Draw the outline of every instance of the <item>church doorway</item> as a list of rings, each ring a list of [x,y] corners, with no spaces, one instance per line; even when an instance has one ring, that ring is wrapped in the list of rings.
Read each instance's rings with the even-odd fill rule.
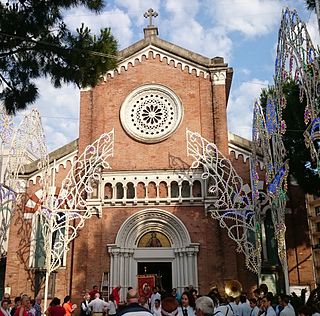
[[[170,262],[138,262],[138,273],[139,275],[148,274],[152,274],[156,275],[156,285],[163,288],[167,293],[171,291],[172,287],[172,263]]]

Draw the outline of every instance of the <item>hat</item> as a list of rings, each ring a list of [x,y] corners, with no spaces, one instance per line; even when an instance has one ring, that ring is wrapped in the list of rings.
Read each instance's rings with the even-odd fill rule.
[[[178,314],[178,303],[175,297],[168,297],[164,299],[163,299],[161,303],[161,314],[164,316],[174,316]]]

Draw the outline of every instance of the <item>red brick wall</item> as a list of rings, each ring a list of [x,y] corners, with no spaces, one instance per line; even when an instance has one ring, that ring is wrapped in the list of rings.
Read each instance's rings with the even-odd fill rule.
[[[184,161],[191,162],[186,153],[186,129],[199,132],[206,138],[212,140],[214,139],[212,104],[211,99],[211,84],[209,79],[205,79],[172,66],[167,65],[164,59],[161,63],[158,58],[142,61],[133,67],[129,66],[128,70],[117,74],[91,91],[82,92],[81,99],[80,138],[79,142],[81,150],[104,132],[115,128],[115,157],[109,160],[114,170],[129,170],[164,169],[170,168],[168,156],[170,154],[179,157]],[[121,126],[119,115],[121,105],[130,92],[144,84],[155,84],[165,85],[175,92],[182,102],[184,110],[184,116],[181,124],[174,134],[160,143],[150,144],[141,143],[128,136]],[[90,110],[94,111],[92,116],[83,114]],[[225,132],[224,137],[228,139]]]

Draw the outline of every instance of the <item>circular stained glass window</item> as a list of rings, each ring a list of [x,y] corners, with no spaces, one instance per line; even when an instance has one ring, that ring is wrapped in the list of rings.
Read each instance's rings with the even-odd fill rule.
[[[151,143],[162,141],[170,136],[178,127],[182,119],[183,111],[182,105],[180,100],[172,90],[160,85],[145,85],[135,90],[128,95],[121,107],[120,116],[122,125],[126,132],[136,139],[140,141]]]

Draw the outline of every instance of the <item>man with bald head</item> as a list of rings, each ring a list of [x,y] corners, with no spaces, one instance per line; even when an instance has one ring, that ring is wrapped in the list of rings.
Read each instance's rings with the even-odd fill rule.
[[[153,316],[151,312],[147,309],[139,305],[139,296],[138,291],[134,289],[130,289],[127,293],[127,306],[120,310],[116,315],[119,316]]]

